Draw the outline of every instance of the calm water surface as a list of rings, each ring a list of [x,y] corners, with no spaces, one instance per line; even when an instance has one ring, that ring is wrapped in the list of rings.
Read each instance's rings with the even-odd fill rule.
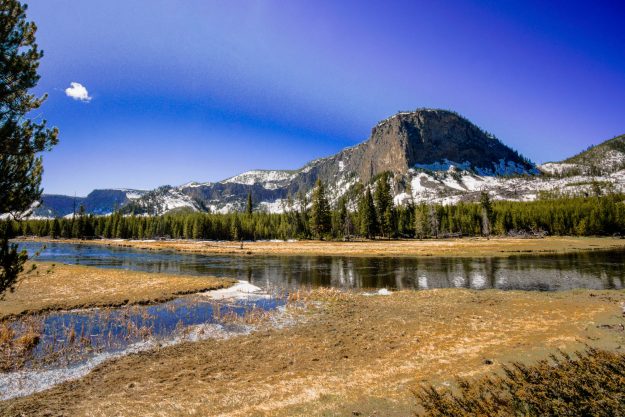
[[[479,257],[472,258],[426,257],[417,258],[399,257],[284,256],[235,256],[191,254],[166,251],[151,251],[83,244],[23,242],[19,244],[32,254],[39,252],[37,260],[100,267],[203,276],[208,275],[246,280],[266,289],[328,286],[346,288],[366,288],[419,289],[460,287],[478,289],[496,288],[506,290],[564,290],[576,288],[599,289],[625,289],[625,250],[596,251],[559,255],[523,255],[508,257]]]

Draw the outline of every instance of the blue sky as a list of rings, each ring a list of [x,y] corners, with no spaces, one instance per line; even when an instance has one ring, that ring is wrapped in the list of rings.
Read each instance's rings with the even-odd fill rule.
[[[45,52],[40,68],[41,79],[36,92],[48,92],[49,99],[35,115],[60,128],[60,144],[44,157],[44,192],[84,195],[95,188],[120,187],[147,189],[166,184],[176,185],[191,181],[216,181],[250,169],[291,169],[366,139],[376,122],[401,110],[429,107],[454,109],[536,162],[561,159],[625,131],[625,5],[618,1],[575,2],[571,1],[366,1],[296,0],[292,1],[128,0],[91,1],[77,0],[31,0],[28,15],[38,26],[38,43]],[[73,81],[87,88],[90,100],[74,100],[64,92]]]

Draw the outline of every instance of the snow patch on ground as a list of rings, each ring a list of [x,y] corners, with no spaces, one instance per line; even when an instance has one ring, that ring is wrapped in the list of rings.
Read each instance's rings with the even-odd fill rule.
[[[232,299],[239,299],[248,300],[251,298],[269,298],[269,294],[263,293],[262,289],[246,281],[241,280],[238,283],[231,287],[217,290],[208,291],[200,294],[208,298],[217,300]]]
[[[388,296],[392,294],[393,293],[385,288],[381,288],[376,292],[366,292],[361,295],[368,296]]]

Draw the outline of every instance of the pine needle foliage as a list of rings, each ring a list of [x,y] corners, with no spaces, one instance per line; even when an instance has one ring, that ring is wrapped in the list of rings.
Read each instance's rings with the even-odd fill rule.
[[[330,232],[331,228],[331,210],[326,196],[324,184],[318,179],[313,190],[310,212],[310,228],[314,237],[320,239]]]
[[[29,209],[33,202],[39,200],[42,192],[40,187],[43,168],[39,153],[48,150],[57,143],[58,130],[47,128],[45,120],[35,121],[28,118],[29,113],[39,108],[47,96],[37,97],[29,92],[37,85],[39,78],[37,71],[43,52],[39,50],[35,39],[36,25],[26,19],[27,6],[16,0],[1,0],[0,5],[0,213],[10,213],[16,218]],[[6,224],[1,224],[0,229],[0,298],[6,290],[12,289],[27,257],[25,253],[17,251],[17,246],[8,242],[10,231]]]

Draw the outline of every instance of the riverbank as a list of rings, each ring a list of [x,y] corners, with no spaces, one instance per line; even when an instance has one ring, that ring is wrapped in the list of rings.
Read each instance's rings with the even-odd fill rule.
[[[251,255],[304,256],[421,256],[466,257],[510,256],[519,254],[564,253],[583,251],[619,249],[625,248],[625,239],[606,237],[549,237],[538,239],[527,239],[494,237],[490,239],[482,238],[436,239],[422,240],[383,240],[346,242],[324,241],[261,241],[249,242],[170,240],[163,241],[107,239],[82,241],[74,239],[21,238],[21,240],[44,241],[92,244],[151,250],[174,250],[184,252],[206,254]]]
[[[31,263],[27,263],[24,271],[30,271],[22,274],[14,293],[7,292],[4,299],[0,301],[0,320],[21,315],[46,311],[96,307],[109,307],[133,304],[145,304],[163,302],[181,295],[229,287],[237,281],[212,277],[196,277],[131,271],[39,262],[34,262],[37,268],[31,271]]]
[[[590,346],[620,352],[625,341],[621,306],[625,299],[625,292],[580,290],[560,292],[475,291],[460,289],[405,291],[384,295],[366,296],[361,293],[318,290],[302,295],[311,301],[304,320],[291,327],[268,330],[224,340],[211,340],[189,343],[124,357],[101,365],[85,377],[32,396],[0,403],[0,415],[74,415],[78,416],[135,415],[320,416],[368,415],[389,416],[411,415],[417,407],[412,391],[423,382],[446,386],[458,376],[475,377],[499,370],[501,365],[513,361],[533,362],[561,349],[568,352]]]

